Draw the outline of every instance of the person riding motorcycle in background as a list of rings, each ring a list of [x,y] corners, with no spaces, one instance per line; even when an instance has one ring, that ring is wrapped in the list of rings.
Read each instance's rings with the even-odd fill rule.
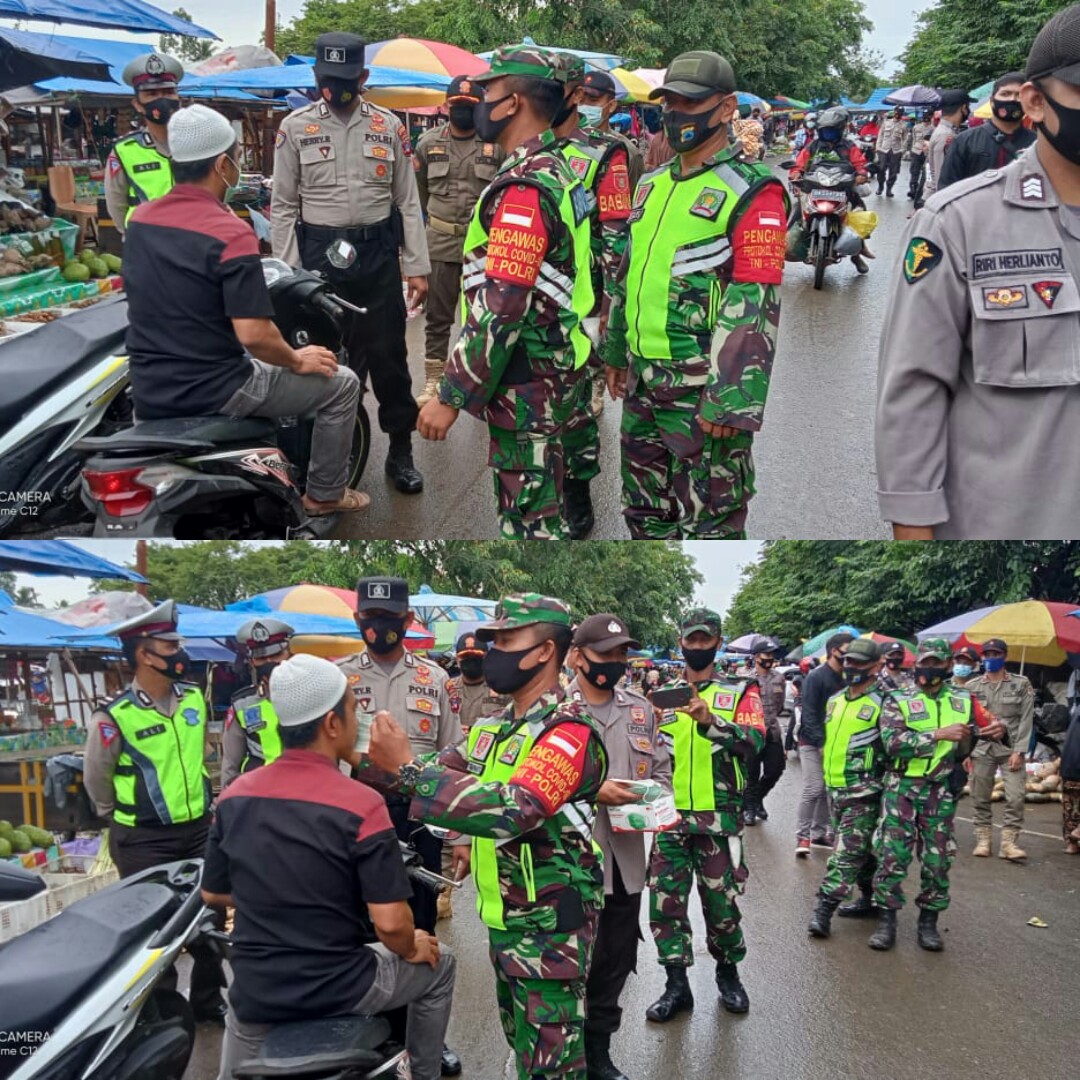
[[[811,141],[817,126],[817,114],[812,112],[806,114],[804,121],[804,125],[799,131],[795,133],[793,140],[793,148],[798,152]]]

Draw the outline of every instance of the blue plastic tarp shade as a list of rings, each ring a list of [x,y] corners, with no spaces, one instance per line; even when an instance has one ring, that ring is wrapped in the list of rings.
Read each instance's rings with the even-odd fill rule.
[[[892,87],[876,88],[865,101],[860,103],[845,97],[841,97],[841,105],[856,111],[885,111],[892,107],[883,103],[883,99],[898,88]]]
[[[99,634],[90,634],[76,638],[71,636],[73,629],[70,625],[43,617],[27,614],[9,607],[0,606],[0,649],[43,648],[58,651],[64,648],[75,650],[106,650],[112,652],[118,652],[117,639]]]
[[[335,617],[292,612],[280,612],[244,610],[235,606],[223,611],[180,605],[178,631],[186,638],[211,638],[219,640],[233,639],[241,626],[257,615],[264,613],[287,623],[298,635],[360,636],[360,630],[353,621]]]
[[[24,20],[45,21],[149,33],[169,33],[218,40],[217,35],[207,29],[181,19],[142,0],[0,0],[0,16]]]
[[[118,579],[145,583],[145,578],[131,570],[94,555],[66,541],[58,540],[36,540],[32,541],[0,541],[0,570],[45,575],[78,576],[105,579]]]
[[[49,34],[37,33],[2,27],[0,31],[0,39],[15,50],[48,60],[58,61],[86,66],[79,74],[91,76],[105,74],[91,69],[107,66],[96,49],[88,49],[74,45]]]
[[[189,89],[238,89],[250,91],[263,90],[284,91],[314,89],[316,85],[313,65],[305,62],[294,62],[278,66],[248,69],[185,79],[180,88],[182,94]],[[403,86],[446,91],[451,79],[446,76],[387,67],[371,66],[366,86],[374,88]]]

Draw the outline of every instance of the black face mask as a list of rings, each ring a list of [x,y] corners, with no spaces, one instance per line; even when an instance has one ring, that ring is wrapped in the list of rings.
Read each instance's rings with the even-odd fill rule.
[[[1022,102],[1018,100],[1000,100],[994,99],[992,103],[993,115],[998,119],[1004,122],[1013,123],[1021,121],[1024,115],[1024,110]]]
[[[940,684],[947,678],[948,674],[946,670],[935,667],[919,666],[917,665],[914,670],[916,681],[921,684],[925,682],[928,687],[932,687]]]
[[[167,656],[154,652],[150,654],[165,664],[165,668],[160,668],[155,665],[151,665],[155,671],[174,681],[183,680],[191,671],[191,658],[182,646],[176,653]]]
[[[376,655],[385,655],[394,651],[399,645],[403,644],[406,630],[405,622],[400,616],[387,615],[359,619],[358,624],[365,642],[370,650]]]
[[[769,670],[773,668],[775,661],[771,659],[764,660],[759,658],[756,665],[765,670]]]
[[[705,648],[689,648],[684,646],[682,650],[684,659],[688,668],[692,671],[705,671],[714,661],[719,646]]]
[[[576,106],[572,104],[569,98],[564,99],[557,112],[551,122],[551,127],[556,128],[563,124],[570,116]]]
[[[725,125],[721,121],[710,125],[709,120],[716,109],[700,113],[692,113],[666,109],[662,114],[664,130],[670,144],[676,153],[684,153],[695,149],[714,135]]]
[[[617,661],[601,663],[595,663],[584,657],[587,666],[579,669],[582,676],[591,684],[599,690],[613,690],[626,671],[626,665],[624,661]]]
[[[278,665],[276,661],[269,661],[253,665],[255,677],[257,682],[263,682],[268,681],[272,673]]]
[[[351,105],[359,95],[359,81],[328,76],[318,79],[318,85],[322,99],[332,107],[342,109]]]
[[[896,659],[890,659],[886,660],[886,665],[890,671],[897,671],[901,669],[903,665],[903,658],[898,658]]]
[[[181,103],[178,99],[163,97],[144,103],[145,116],[149,121],[163,126],[167,125],[169,120],[181,107]]]
[[[1061,105],[1043,89],[1043,95],[1058,117],[1058,130],[1055,134],[1049,131],[1044,122],[1040,122],[1035,125],[1055,150],[1062,156],[1075,165],[1080,165],[1080,110]]]
[[[460,130],[471,131],[474,129],[474,105],[455,105],[450,107],[449,112],[449,118],[452,125]]]
[[[493,648],[488,651],[483,662],[483,676],[489,687],[497,693],[512,694],[526,685],[537,674],[538,666],[522,669],[519,664],[527,655],[539,649],[540,645],[534,645],[521,650],[510,651]]]
[[[511,121],[513,115],[508,115],[498,120],[492,119],[492,110],[514,95],[509,94],[493,101],[484,101],[474,105],[473,116],[474,127],[481,140],[485,142],[496,142],[499,136]]]
[[[464,657],[459,660],[459,668],[463,677],[474,682],[482,679],[484,671],[484,658],[473,656],[468,657]]]
[[[842,674],[843,680],[846,686],[850,687],[858,685],[872,678],[871,673],[863,669],[847,666],[843,668]]]

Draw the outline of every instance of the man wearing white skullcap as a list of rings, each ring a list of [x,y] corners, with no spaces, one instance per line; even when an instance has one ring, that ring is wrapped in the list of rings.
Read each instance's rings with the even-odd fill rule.
[[[327,349],[313,344],[297,350],[288,344],[272,320],[274,310],[264,278],[257,237],[251,228],[230,212],[225,204],[240,182],[239,148],[233,127],[223,115],[201,104],[177,111],[167,126],[176,186],[167,195],[139,206],[131,216],[125,247],[125,280],[130,318],[127,339],[135,410],[138,420],[216,415],[274,417],[316,414],[304,504],[309,516],[364,510],[370,503],[369,497],[346,487],[360,386],[357,377]]]
[[[283,753],[276,761],[238,777],[219,798],[207,848],[202,883],[204,900],[215,907],[235,907],[231,965],[234,972],[219,1077],[228,1080],[239,1063],[258,1056],[263,1039],[274,1024],[352,1013],[366,1016],[408,1006],[406,1042],[414,1080],[438,1080],[455,976],[455,957],[432,935],[415,929],[407,900],[411,892],[399,846],[382,797],[370,787],[345,777],[338,765],[351,757],[357,737],[356,703],[344,674],[328,660],[301,654],[278,665],[269,678],[269,696],[277,714]]]

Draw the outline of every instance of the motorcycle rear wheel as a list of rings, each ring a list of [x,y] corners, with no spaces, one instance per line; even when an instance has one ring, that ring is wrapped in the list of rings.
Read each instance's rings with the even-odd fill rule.
[[[365,471],[371,448],[371,423],[362,398],[357,409],[357,413],[350,450],[350,462],[346,484],[351,488],[358,487]]]

